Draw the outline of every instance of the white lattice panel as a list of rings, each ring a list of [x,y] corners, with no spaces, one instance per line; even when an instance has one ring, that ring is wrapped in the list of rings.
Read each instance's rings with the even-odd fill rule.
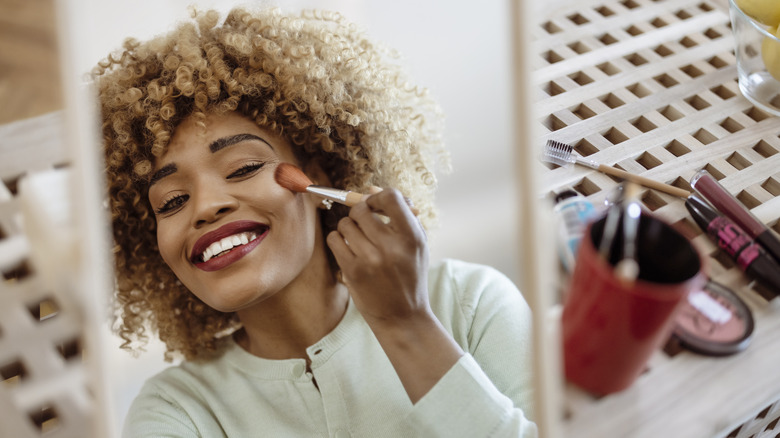
[[[59,285],[51,284],[42,268],[31,256],[31,243],[26,233],[22,205],[37,200],[23,197],[18,193],[20,181],[32,174],[66,164],[59,114],[52,114],[41,119],[21,121],[0,127],[0,161],[7,164],[0,172],[3,184],[0,188],[0,270],[3,276],[0,283],[0,371],[2,378],[0,392],[3,420],[0,424],[0,437],[35,437],[46,431],[47,436],[58,437],[85,436],[85,427],[89,425],[90,399],[83,356],[87,318],[77,296],[79,292],[70,287],[78,283],[64,281]],[[61,194],[68,194],[67,188],[52,187],[58,201],[62,201]],[[36,133],[31,140],[29,132]]]
[[[107,222],[100,204],[102,189],[99,175],[97,135],[94,119],[94,98],[83,89],[80,73],[72,69],[78,46],[73,27],[78,15],[75,2],[57,2],[60,28],[55,43],[59,47],[65,110],[0,125],[0,438],[48,437],[55,438],[109,438],[114,435],[103,365],[102,341],[109,315],[106,297],[110,296],[110,257]],[[36,3],[40,13],[55,3]],[[30,42],[16,33],[9,31],[10,38]],[[4,108],[6,121],[14,109]],[[34,33],[24,36],[36,39]]]
[[[736,429],[729,434],[727,438],[776,438],[780,433],[780,427],[778,427],[778,422],[780,418],[780,402],[775,402],[763,410],[756,416],[752,418]]]

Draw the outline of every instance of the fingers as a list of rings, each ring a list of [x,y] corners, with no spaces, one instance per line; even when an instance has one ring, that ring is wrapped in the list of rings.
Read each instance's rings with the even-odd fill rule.
[[[411,211],[406,199],[395,189],[379,190],[371,190],[377,193],[365,198],[365,202],[360,202],[352,207],[348,216],[340,220],[335,231],[331,232],[327,237],[327,242],[339,262],[348,262],[358,258],[369,260],[380,257],[383,251],[399,246],[408,250],[419,245],[425,245],[425,233],[416,217]]]
[[[375,236],[382,231],[375,224],[371,224],[371,221],[364,221],[362,226],[350,217],[345,217],[339,221],[336,231],[340,240],[344,241],[350,252],[358,257],[369,257],[375,251],[376,245],[380,245],[381,239]],[[375,218],[372,218],[374,223],[379,220]]]
[[[357,204],[357,203],[366,201],[370,196],[374,195],[383,191],[381,187],[374,186],[370,186],[367,194],[363,194],[360,199],[346,205],[353,206]],[[404,196],[403,198],[405,202],[414,216],[419,216],[419,210],[413,206],[414,204],[411,198]]]
[[[386,189],[365,199],[365,204],[371,212],[381,214],[389,218],[389,224],[399,231],[412,231],[419,224],[415,215],[411,208],[411,201],[403,196],[397,189]],[[351,214],[356,220],[366,214],[360,209],[355,210],[356,205],[353,209],[355,216]]]
[[[337,262],[341,266],[349,265],[356,255],[351,250],[345,239],[339,232],[334,230],[329,233],[326,237],[326,242],[330,248]]]

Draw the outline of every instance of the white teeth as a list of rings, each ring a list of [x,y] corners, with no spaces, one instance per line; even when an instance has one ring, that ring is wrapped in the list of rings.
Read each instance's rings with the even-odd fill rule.
[[[256,239],[257,235],[252,232],[245,232],[223,238],[220,241],[214,242],[206,248],[201,257],[204,262],[208,261],[217,255],[225,251],[232,249],[237,246],[244,245]]]

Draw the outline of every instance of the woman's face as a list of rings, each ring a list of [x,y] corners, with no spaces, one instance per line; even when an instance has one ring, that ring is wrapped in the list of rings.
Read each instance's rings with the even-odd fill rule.
[[[187,119],[176,128],[166,153],[155,162],[149,192],[149,200],[156,216],[158,245],[162,257],[183,284],[203,301],[215,309],[226,312],[241,310],[266,299],[294,283],[321,282],[328,265],[317,212],[318,201],[315,197],[294,193],[275,183],[274,172],[278,162],[298,164],[287,141],[259,127],[252,121],[236,113],[221,116],[208,115],[205,132],[192,118]]]

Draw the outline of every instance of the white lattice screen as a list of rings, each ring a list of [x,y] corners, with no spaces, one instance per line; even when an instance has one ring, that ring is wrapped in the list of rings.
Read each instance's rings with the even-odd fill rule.
[[[103,416],[105,398],[101,366],[100,333],[106,332],[107,308],[99,307],[94,291],[87,290],[93,282],[83,274],[105,275],[105,268],[98,265],[85,269],[89,239],[80,238],[75,221],[84,221],[83,214],[94,214],[95,208],[72,213],[74,191],[73,172],[63,142],[62,113],[55,113],[33,120],[26,120],[0,126],[0,162],[15,164],[1,168],[0,203],[0,312],[0,436],[17,438],[36,437],[94,437],[99,423],[106,425],[111,420]],[[33,136],[29,126],[36,126]]]
[[[35,227],[30,220],[36,220],[43,225],[49,218],[23,216],[23,206],[37,208],[34,204],[40,202],[30,190],[29,183],[46,174],[41,172],[67,163],[62,136],[55,133],[60,126],[55,115],[50,116],[52,129],[45,138],[40,135],[32,144],[27,133],[28,120],[1,127],[0,162],[16,164],[3,169],[0,206],[0,268],[3,276],[0,286],[0,372],[3,381],[0,390],[3,420],[0,424],[0,436],[17,437],[39,436],[43,431],[49,436],[82,436],[89,421],[91,398],[88,387],[84,353],[86,324],[85,310],[78,296],[81,292],[72,288],[78,282],[60,278],[62,284],[54,284],[57,277],[47,275],[48,262],[32,257],[34,241],[25,231]],[[67,187],[51,187],[54,201],[63,202],[62,196],[68,194]],[[52,242],[50,247],[37,249],[56,253],[62,249]],[[56,172],[65,176],[69,172],[64,169]],[[21,195],[19,186],[24,186],[25,195]],[[39,211],[46,211],[44,205],[38,205]]]
[[[94,116],[94,100],[83,87],[80,74],[72,68],[77,52],[74,24],[78,13],[76,3],[61,1],[36,5],[40,12],[57,5],[59,29],[54,44],[59,50],[65,109],[29,119],[17,120],[0,126],[0,437],[17,438],[47,437],[66,438],[112,437],[114,428],[106,383],[102,346],[109,315],[106,297],[110,295],[110,253],[107,242],[107,223],[100,201],[101,188]],[[33,42],[28,46],[35,50],[35,39],[26,40],[11,32],[18,42]],[[13,108],[7,108],[4,115],[13,114]]]

